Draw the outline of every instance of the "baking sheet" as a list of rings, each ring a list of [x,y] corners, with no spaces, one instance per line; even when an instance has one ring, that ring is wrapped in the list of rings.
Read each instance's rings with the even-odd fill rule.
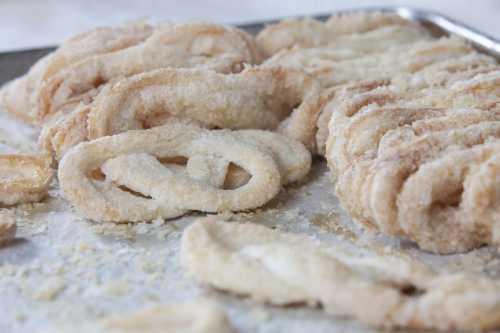
[[[0,210],[0,219],[13,217],[17,220],[18,236],[12,244],[0,249],[0,332],[36,332],[49,331],[56,326],[75,327],[110,314],[124,313],[158,303],[191,300],[200,296],[215,299],[224,306],[237,329],[242,332],[381,332],[349,320],[328,316],[319,309],[308,309],[299,307],[281,308],[262,305],[251,301],[199,286],[183,276],[179,263],[179,241],[184,227],[203,214],[194,214],[174,220],[125,225],[97,224],[77,217],[72,211],[71,207],[60,195],[55,181],[50,192],[51,198],[42,203],[25,205]],[[467,270],[499,277],[500,259],[495,249],[486,247],[466,254],[447,256],[436,256],[417,251],[412,244],[365,233],[352,224],[333,194],[333,184],[324,161],[317,158],[310,176],[300,184],[288,187],[274,200],[263,208],[251,213],[233,214],[225,217],[235,221],[251,221],[287,231],[305,233],[328,244],[361,245],[387,251],[394,249],[410,253],[421,258],[437,268],[450,271]],[[4,82],[25,72],[34,61],[47,53],[50,49],[0,54],[0,82]],[[395,10],[403,16],[422,21],[437,33],[444,31],[433,21],[450,22],[464,31],[471,32],[450,20],[429,13],[399,8]],[[35,145],[37,131],[1,114],[0,128],[10,133],[22,133],[28,144]],[[255,32],[262,28],[262,23],[243,26],[248,31]],[[484,47],[491,38],[482,35],[477,45]]]

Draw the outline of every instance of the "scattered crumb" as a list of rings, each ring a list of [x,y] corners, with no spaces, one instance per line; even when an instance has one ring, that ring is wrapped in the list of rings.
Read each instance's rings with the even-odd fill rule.
[[[252,321],[256,323],[260,323],[263,322],[268,321],[271,319],[271,315],[269,312],[262,308],[258,307],[254,308],[253,307],[250,311],[250,316],[252,317]]]
[[[18,313],[20,312],[16,313],[15,318],[18,321],[25,321],[26,319],[26,315],[23,313]]]
[[[35,300],[43,301],[47,302],[52,301],[63,291],[66,286],[64,280],[59,277],[52,277],[42,282],[39,288],[35,291],[34,296]]]
[[[123,280],[114,280],[106,283],[102,285],[102,290],[107,294],[114,297],[119,297],[123,296],[129,292],[130,288],[129,284],[127,281]]]
[[[335,212],[331,212],[327,214],[317,214],[309,221],[314,225],[322,229],[327,232],[334,233],[339,236],[340,236],[346,240],[354,241],[358,238],[356,234],[345,226],[340,223],[339,214]]]
[[[93,232],[99,235],[104,236],[111,236],[119,238],[128,239],[133,239],[135,235],[130,224],[125,224],[101,223],[103,224],[96,224],[92,226]]]

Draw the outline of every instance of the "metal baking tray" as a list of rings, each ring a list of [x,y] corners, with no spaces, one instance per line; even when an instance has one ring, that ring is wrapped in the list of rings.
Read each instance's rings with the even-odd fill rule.
[[[481,52],[488,54],[500,61],[500,41],[497,39],[455,20],[434,12],[407,7],[371,7],[349,10],[335,11],[329,14],[323,14],[311,15],[311,17],[324,21],[332,15],[363,11],[381,11],[390,13],[394,13],[405,19],[418,22],[427,28],[436,37],[453,34],[462,37],[468,41]],[[54,47],[48,47],[18,51],[0,53],[0,84],[8,81],[25,73],[34,62],[56,48]],[[266,25],[278,22],[282,19],[237,25],[241,28],[249,33],[256,34]]]
[[[71,322],[77,329],[78,323],[92,321],[105,315],[126,312],[160,302],[172,302],[192,299],[201,295],[216,299],[227,311],[231,320],[241,333],[300,332],[337,332],[368,333],[381,332],[349,320],[331,317],[318,310],[294,307],[284,309],[264,305],[200,287],[183,277],[178,261],[179,241],[183,229],[198,215],[190,215],[164,223],[140,224],[132,226],[109,227],[82,220],[73,214],[69,204],[61,199],[57,189],[51,189],[52,198],[45,203],[20,213],[18,224],[18,237],[14,243],[0,251],[0,332],[41,332],[54,322],[61,321]],[[306,184],[289,187],[267,206],[252,214],[235,214],[234,219],[241,221],[251,221],[288,231],[306,233],[328,244],[349,241],[350,237],[358,233],[333,194],[333,187],[324,161],[316,160]],[[463,37],[479,50],[500,59],[500,43],[493,38],[439,14],[404,7],[384,8],[355,9],[355,11],[382,11],[395,13],[406,19],[421,23],[437,36],[453,34]],[[423,253],[404,244],[379,237],[362,241],[375,243],[384,246],[390,244],[420,257],[431,265],[452,269],[488,272],[493,267],[485,264],[500,260],[495,249],[483,248],[464,255],[446,256],[435,256]],[[25,73],[35,61],[55,48],[49,48],[0,53],[0,84]],[[243,29],[254,34],[273,21],[239,25]],[[21,126],[0,113],[0,124],[17,129]],[[324,21],[331,15],[353,11],[342,11],[313,17]],[[17,213],[25,208],[15,208]]]

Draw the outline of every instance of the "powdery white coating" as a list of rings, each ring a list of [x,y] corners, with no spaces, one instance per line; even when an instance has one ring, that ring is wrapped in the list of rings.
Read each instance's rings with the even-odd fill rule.
[[[280,305],[303,303],[311,305],[321,304],[327,312],[335,315],[353,317],[367,324],[384,327],[404,327],[422,329],[455,330],[485,330],[498,328],[500,324],[500,284],[495,280],[457,273],[441,275],[437,274],[415,259],[390,255],[372,255],[362,258],[351,258],[339,249],[329,249],[304,236],[284,233],[251,223],[239,224],[218,221],[214,216],[197,221],[184,231],[181,250],[181,261],[186,272],[200,282],[220,289],[247,296],[259,301]]]

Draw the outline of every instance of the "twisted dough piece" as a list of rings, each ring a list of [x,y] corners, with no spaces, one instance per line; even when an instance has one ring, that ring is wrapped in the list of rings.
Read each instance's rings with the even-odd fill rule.
[[[363,33],[369,32],[387,26],[391,27],[417,31],[419,35],[426,35],[427,33],[417,25],[403,19],[397,15],[379,12],[365,13],[359,12],[332,16],[324,23],[317,20],[308,18],[284,20],[278,23],[265,27],[258,35],[256,40],[259,47],[267,57],[273,55],[279,51],[294,48],[307,48],[323,46],[338,46],[338,44],[347,43],[352,40],[363,40]]]
[[[261,66],[265,67],[283,66],[302,70],[318,79],[324,87],[330,87],[346,83],[352,83],[356,81],[389,79],[394,76],[404,73],[414,73],[428,66],[453,57],[458,57],[473,52],[472,48],[462,40],[454,37],[416,41],[414,41],[408,45],[403,43],[395,44],[391,47],[387,46],[380,50],[385,52],[360,53],[360,56],[352,55],[352,49],[348,52],[327,47],[323,48],[301,49],[281,52],[266,60]]]
[[[27,123],[36,124],[39,120],[37,112],[37,93],[44,81],[71,66],[92,56],[118,51],[140,43],[150,36],[153,30],[151,26],[142,22],[135,22],[123,26],[115,27],[100,27],[77,35],[64,42],[57,50],[47,55],[32,66],[28,73],[4,86],[0,92],[0,103],[6,111]]]
[[[319,304],[330,314],[353,317],[367,324],[380,327],[405,327],[419,329],[460,330],[488,330],[498,328],[500,324],[500,285],[497,281],[483,277],[461,274],[437,274],[419,261],[405,256],[368,254],[363,257],[353,255],[339,248],[328,248],[304,236],[282,233],[254,224],[237,224],[218,221],[214,216],[194,223],[184,231],[181,246],[181,263],[187,273],[201,283],[276,305],[282,305],[302,303],[312,306]]]
[[[83,216],[99,221],[140,221],[179,216],[189,210],[212,212],[244,210],[259,207],[274,197],[278,192],[282,184],[300,179],[308,173],[311,161],[309,153],[300,143],[289,143],[278,134],[255,131],[207,131],[191,124],[173,121],[163,126],[148,130],[132,131],[83,143],[70,150],[60,162],[59,179],[65,197],[72,202]],[[231,189],[224,189],[226,175],[230,176],[234,169],[230,168],[230,163],[238,166],[252,176],[239,187]],[[187,157],[186,172],[180,172],[170,167],[172,158]],[[229,180],[233,187],[236,182]]]
[[[238,72],[242,70],[245,63],[252,64],[259,61],[259,56],[251,38],[244,32],[235,28],[206,23],[186,23],[182,24],[167,24],[158,26],[150,37],[143,42],[131,47],[115,52],[90,57],[54,75],[41,86],[38,98],[38,116],[45,119],[61,109],[71,109],[81,101],[92,99],[96,89],[102,85],[118,77],[129,76],[160,68],[177,67],[209,69],[224,73]]]
[[[80,142],[118,133],[131,129],[149,128],[163,124],[170,118],[176,117],[194,120],[207,127],[276,129],[280,133],[304,143],[311,151],[315,150],[315,136],[317,116],[321,107],[320,88],[316,81],[299,71],[278,68],[264,69],[258,68],[249,68],[238,74],[226,75],[195,69],[160,69],[121,80],[117,84],[106,87],[92,104],[88,106],[80,105],[74,113],[57,119],[46,126],[39,139],[41,146],[57,158],[61,157],[67,149]]]

